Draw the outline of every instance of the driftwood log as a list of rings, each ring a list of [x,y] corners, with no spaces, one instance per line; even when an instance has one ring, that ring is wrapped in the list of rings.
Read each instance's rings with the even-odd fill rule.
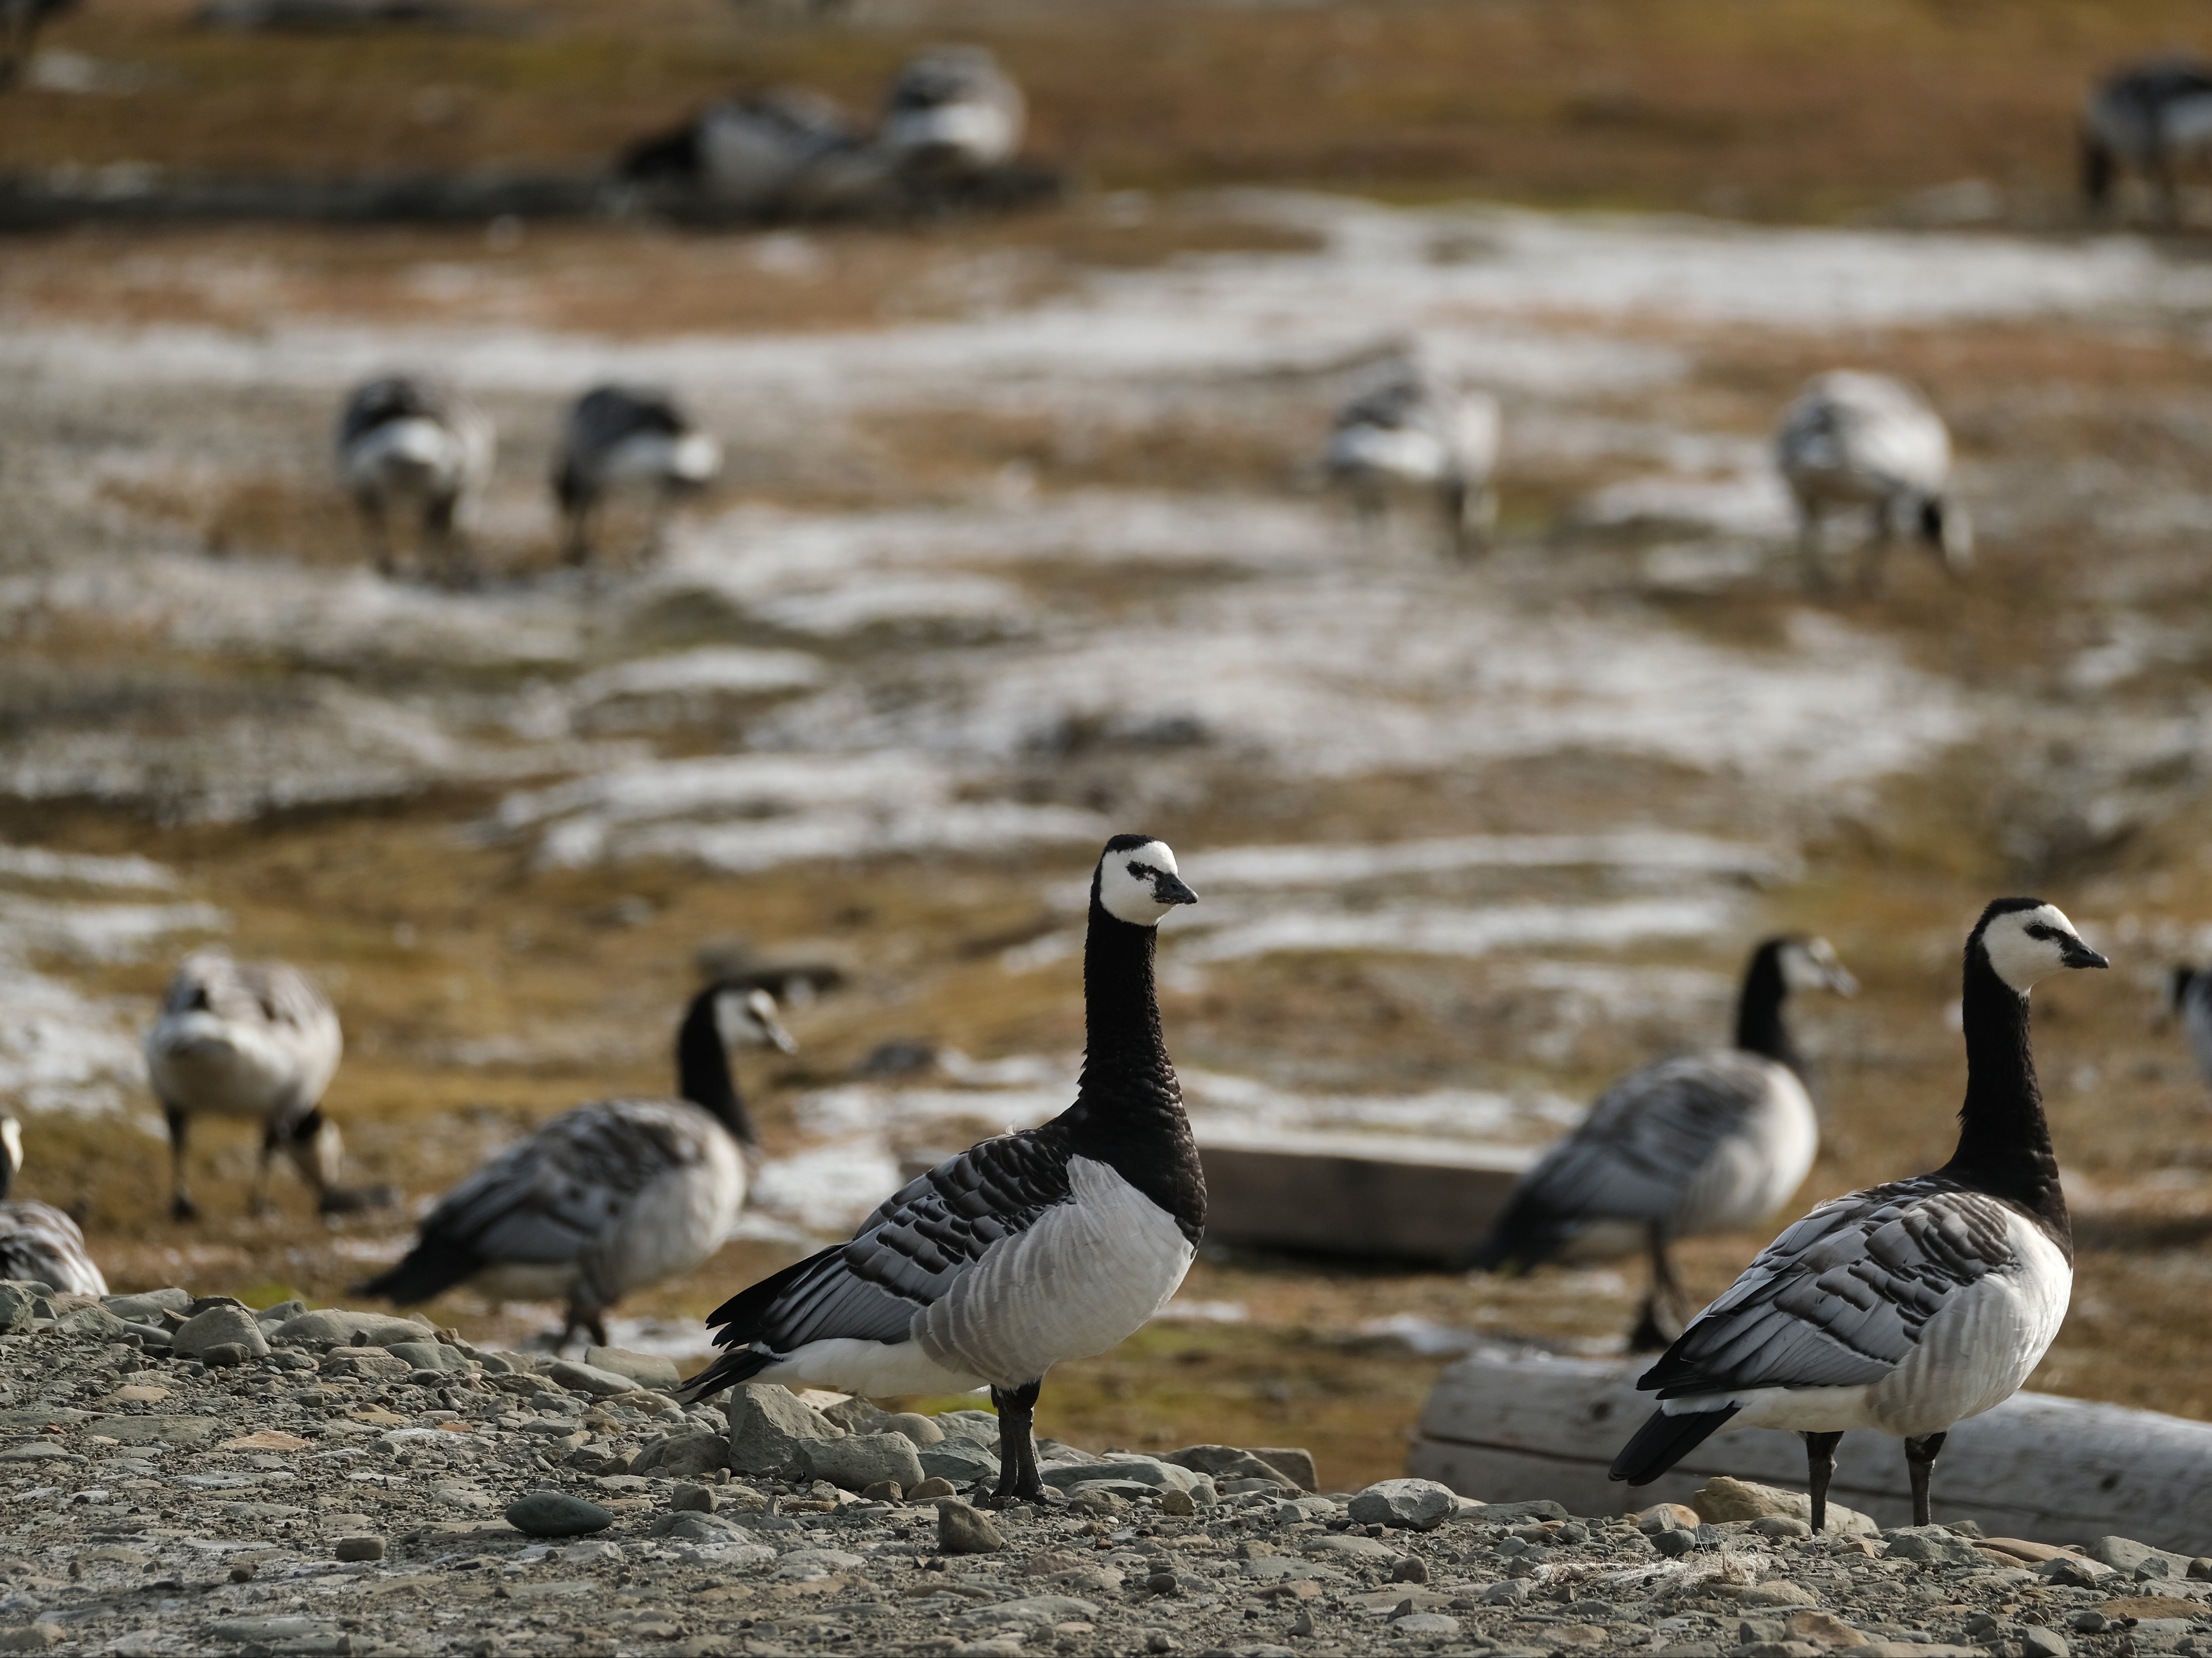
[[[1486,1346],[1444,1371],[1421,1417],[1408,1471],[1483,1501],[1553,1498],[1577,1515],[1617,1514],[1663,1501],[1683,1501],[1711,1476],[1719,1474],[1803,1491],[1805,1455],[1797,1435],[1754,1429],[1722,1430],[1655,1485],[1632,1489],[1607,1479],[1609,1461],[1655,1404],[1633,1386],[1646,1361],[1577,1359]],[[1953,1429],[1936,1468],[1932,1489],[1936,1521],[1974,1520],[1988,1533],[2062,1545],[2114,1533],[2192,1557],[2212,1552],[2212,1424],[2119,1406],[2026,1393]],[[1887,1526],[1911,1522],[1906,1469],[1899,1442],[1867,1431],[1844,1438],[1831,1496]]]
[[[1359,1133],[1251,1133],[1200,1126],[1196,1135],[1208,1189],[1207,1236],[1218,1242],[1313,1253],[1443,1261],[1455,1260],[1480,1240],[1508,1199],[1515,1182],[1539,1153],[1534,1150]]]

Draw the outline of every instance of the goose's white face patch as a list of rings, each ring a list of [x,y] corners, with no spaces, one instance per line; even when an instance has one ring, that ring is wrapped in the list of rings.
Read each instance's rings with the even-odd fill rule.
[[[1785,985],[1792,993],[1823,989],[1847,996],[1854,994],[1858,987],[1855,978],[1844,967],[1833,948],[1825,938],[1815,937],[1786,944],[1780,953],[1780,963]]]
[[[757,988],[739,997],[729,997],[716,1004],[716,1027],[726,1045],[746,1044],[773,1048],[788,1054],[799,1051],[795,1040],[782,1023],[775,998],[766,990]]]
[[[0,1118],[0,1148],[3,1148],[7,1169],[10,1175],[21,1169],[23,1159],[21,1124],[14,1116]]]
[[[2038,980],[2069,966],[2069,954],[2078,957],[2086,950],[2072,924],[2057,907],[2045,903],[2034,908],[2006,913],[1991,920],[1983,932],[1983,948],[1993,969],[2009,987],[2024,995]]]
[[[1160,898],[1161,878],[1178,876],[1175,856],[1166,844],[1154,840],[1127,851],[1106,853],[1100,867],[1100,899],[1108,913],[1123,921],[1141,926],[1156,926],[1176,905],[1175,900]]]

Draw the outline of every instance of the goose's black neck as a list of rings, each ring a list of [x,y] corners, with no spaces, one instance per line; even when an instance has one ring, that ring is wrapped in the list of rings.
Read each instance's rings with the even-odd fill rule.
[[[1076,1102],[1060,1119],[1075,1153],[1107,1163],[1129,1184],[1175,1218],[1194,1244],[1204,1229],[1206,1188],[1177,1081],[1164,1045],[1158,1008],[1154,970],[1156,929],[1120,920],[1104,908],[1093,885],[1085,954],[1086,1045]]]
[[[1962,1020],[1969,1072],[1960,1114],[1960,1133],[1954,1156],[1939,1173],[2016,1205],[2037,1218],[2071,1259],[2070,1224],[2032,1054],[2029,999],[2004,982],[1991,967],[1978,936],[1968,943],[1963,978]]]
[[[725,986],[711,986],[696,997],[680,1026],[675,1044],[679,1095],[713,1114],[743,1145],[757,1145],[758,1136],[734,1081],[717,1020],[717,1005]]]
[[[1762,1055],[1784,1065],[1803,1079],[1805,1067],[1782,1017],[1789,988],[1782,963],[1785,939],[1771,939],[1760,945],[1751,957],[1740,992],[1735,1043],[1738,1048]]]

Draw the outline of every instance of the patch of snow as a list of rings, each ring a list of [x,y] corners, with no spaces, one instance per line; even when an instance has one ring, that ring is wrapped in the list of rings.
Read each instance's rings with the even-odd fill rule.
[[[590,704],[617,697],[720,693],[744,695],[809,688],[820,683],[825,672],[821,659],[802,652],[714,647],[626,662],[587,674],[570,686],[570,693],[579,703]]]
[[[0,878],[130,890],[173,890],[179,884],[175,874],[165,866],[136,855],[111,857],[59,853],[40,847],[0,843]]]
[[[1469,836],[1376,844],[1285,844],[1199,851],[1180,860],[1184,875],[1197,887],[1330,885],[1395,875],[1440,873],[1472,868],[1595,865],[1775,879],[1792,875],[1798,866],[1795,856],[1754,845],[1642,827],[1600,835],[1511,835]]]
[[[1359,912],[1303,912],[1267,917],[1173,944],[1176,957],[1184,961],[1219,962],[1285,951],[1368,951],[1482,957],[1501,949],[1565,945],[1612,948],[1652,937],[1700,937],[1729,926],[1735,907],[1720,897],[1646,900],[1586,906],[1532,904],[1461,909],[1431,906],[1394,906]]]

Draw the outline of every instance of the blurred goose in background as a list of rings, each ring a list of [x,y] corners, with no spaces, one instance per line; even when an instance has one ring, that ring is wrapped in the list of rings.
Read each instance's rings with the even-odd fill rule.
[[[2177,966],[2170,970],[2166,987],[2167,1011],[2180,1022],[2201,1076],[2212,1085],[2212,973],[2189,966]]]
[[[1410,495],[1434,503],[1452,551],[1463,556],[1486,544],[1495,524],[1497,499],[1492,480],[1500,450],[1501,421],[1498,402],[1488,394],[1455,388],[1426,375],[1409,360],[1387,364],[1371,385],[1356,393],[1338,414],[1323,461],[1330,481],[1348,489],[1358,513],[1371,530],[1386,524],[1394,496]]]
[[[639,182],[697,185],[729,207],[759,212],[801,204],[820,206],[820,198],[844,173],[860,166],[866,148],[860,133],[835,105],[819,94],[797,88],[777,88],[759,94],[728,99],[708,106],[674,131],[637,145],[622,159],[621,176]]]
[[[2190,58],[2170,56],[2149,59],[2117,70],[2092,89],[2084,102],[2080,124],[2082,187],[2086,203],[2094,212],[2108,210],[2121,170],[2133,170],[2152,185],[2160,222],[2171,228],[2179,222],[2179,196],[2173,174],[2176,161],[2201,157],[2212,147],[2212,66]]]
[[[856,1236],[752,1284],[708,1316],[721,1355],[684,1386],[691,1400],[751,1380],[822,1385],[868,1397],[990,1387],[1000,1422],[999,1501],[1043,1501],[1032,1420],[1043,1376],[1054,1364],[1103,1352],[1140,1328],[1170,1297],[1186,1276],[1206,1221],[1206,1182],[1159,1022],[1154,971],[1157,925],[1176,906],[1196,902],[1168,846],[1143,835],[1119,835],[1108,841],[1091,881],[1084,964],[1086,1044],[1075,1102],[1045,1125],[986,1139],[902,1187],[863,1222]]]
[[[40,1282],[58,1291],[101,1296],[109,1292],[104,1277],[88,1253],[79,1227],[68,1215],[40,1201],[11,1199],[12,1186],[24,1163],[21,1125],[14,1115],[0,1112],[0,1280]]]
[[[321,1213],[343,1212],[390,1201],[382,1188],[355,1189],[341,1186],[342,1148],[339,1133],[318,1106],[338,1065],[343,1044],[337,1017],[323,994],[298,970],[283,963],[241,963],[219,953],[201,951],[185,957],[167,987],[159,1017],[146,1035],[144,1048],[153,1090],[163,1106],[172,1145],[173,1218],[195,1218],[199,1212],[188,1193],[185,1171],[187,1130],[192,1115],[204,1114],[257,1121],[264,1129],[250,1206],[255,1214],[268,1208],[267,1181],[271,1158],[281,1148],[316,1193]]]
[[[909,173],[927,174],[971,174],[1004,165],[1018,153],[1025,130],[1025,100],[988,50],[973,46],[945,46],[925,51],[905,64],[890,88],[878,143],[896,166]]]
[[[77,0],[0,0],[0,91],[16,83],[31,57],[38,33],[53,18],[73,9]]]
[[[1579,1125],[1519,1181],[1504,1214],[1465,1264],[1477,1271],[1528,1270],[1547,1260],[1611,1259],[1648,1249],[1652,1283],[1630,1341],[1632,1351],[1656,1351],[1679,1333],[1685,1313],[1668,1251],[1673,1240],[1757,1225],[1790,1199],[1808,1175],[1819,1147],[1819,1120],[1804,1084],[1802,1062],[1782,1016],[1791,992],[1822,988],[1848,997],[1857,987],[1824,938],[1791,936],[1767,939],[1753,951],[1741,987],[1734,1049],[1679,1056],[1645,1066],[1613,1084]]]
[[[686,1010],[675,1042],[679,1099],[616,1099],[582,1105],[557,1117],[488,1162],[443,1198],[422,1222],[416,1243],[396,1266],[356,1288],[410,1306],[465,1283],[495,1299],[565,1298],[567,1310],[556,1351],[580,1328],[605,1345],[605,1314],[623,1295],[691,1270],[721,1247],[743,1208],[758,1151],[757,1135],[732,1076],[720,1016],[726,1000],[737,1017],[736,1040],[795,1052],[769,994],[716,983],[700,992]]]
[[[606,385],[581,395],[568,413],[560,440],[554,483],[555,496],[568,525],[567,557],[572,564],[586,564],[592,557],[589,520],[611,492],[641,488],[651,494],[653,515],[647,544],[647,553],[658,550],[668,505],[677,495],[704,487],[720,473],[723,454],[716,439],[694,427],[671,394],[656,388]]]
[[[336,446],[338,467],[368,528],[379,570],[389,578],[397,569],[390,521],[394,511],[409,510],[417,515],[422,554],[435,556],[452,576],[465,578],[474,572],[455,536],[456,514],[470,496],[480,494],[491,476],[496,446],[495,431],[487,416],[458,395],[409,377],[392,376],[368,382],[351,392],[341,414]]]
[[[1904,1439],[1916,1526],[1930,1524],[1929,1476],[1951,1425],[1999,1405],[2020,1388],[2057,1336],[2069,1301],[2074,1252],[2070,1224],[2033,1062],[2027,992],[2034,982],[2060,970],[2107,967],[2057,908],[2031,898],[1996,900],[1974,926],[1964,952],[1962,1015],[1968,1075],[1955,1154],[1940,1170],[1836,1198],[1820,1206],[1775,1240],[1638,1382],[1661,1403],[1613,1463],[1612,1479],[1649,1485],[1725,1424],[1798,1431],[1807,1446],[1813,1527],[1821,1528],[1837,1446],[1845,1431],[1867,1428]]]
[[[1859,580],[1863,591],[1876,590],[1890,542],[1902,528],[1917,533],[1953,576],[1963,574],[1972,562],[1973,541],[1967,513],[1948,493],[1952,457],[1949,436],[1942,420],[1917,392],[1893,378],[1859,371],[1834,371],[1813,379],[1784,413],[1776,437],[1778,466],[1797,504],[1804,580],[1809,591],[1824,591],[1829,584],[1822,534],[1825,513],[1832,507],[1870,507],[1874,534],[1862,554]]]

